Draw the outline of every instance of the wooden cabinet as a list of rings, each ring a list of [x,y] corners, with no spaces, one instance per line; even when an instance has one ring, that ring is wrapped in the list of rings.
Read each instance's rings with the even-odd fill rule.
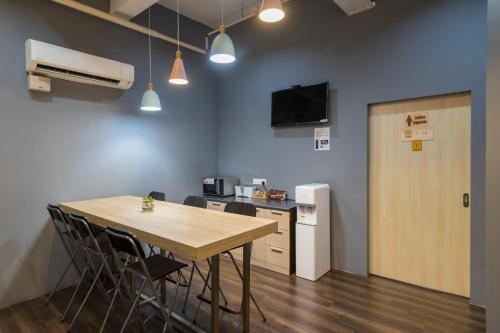
[[[257,217],[270,219],[278,221],[278,231],[265,237],[253,241],[252,249],[251,264],[281,273],[289,275],[295,273],[295,232],[296,210],[295,208],[289,211],[284,211],[269,209],[257,208]],[[208,201],[208,209],[220,210],[223,211],[226,204],[212,201]],[[242,260],[242,247],[231,251],[236,259]]]
[[[208,201],[207,208],[209,209],[221,211],[224,211],[226,205],[225,203],[210,201]]]

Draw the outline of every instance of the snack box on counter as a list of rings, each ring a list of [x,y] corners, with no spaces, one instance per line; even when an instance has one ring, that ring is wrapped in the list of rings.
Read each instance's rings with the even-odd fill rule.
[[[255,199],[261,199],[265,200],[267,199],[280,200],[282,201],[287,199],[287,192],[285,191],[272,189],[267,191],[265,190],[263,191],[259,190],[255,190],[252,197]]]

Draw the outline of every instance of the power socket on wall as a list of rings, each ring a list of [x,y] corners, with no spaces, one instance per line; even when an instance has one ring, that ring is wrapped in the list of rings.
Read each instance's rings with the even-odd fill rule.
[[[253,178],[253,185],[265,185],[263,186],[267,185],[267,179]]]

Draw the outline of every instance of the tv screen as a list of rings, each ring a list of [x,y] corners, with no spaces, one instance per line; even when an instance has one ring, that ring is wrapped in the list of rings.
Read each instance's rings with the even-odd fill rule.
[[[308,86],[295,86],[289,89],[278,91],[272,93],[272,110],[271,127],[288,126],[292,126],[304,124],[324,123],[328,123],[328,100],[329,82]]]

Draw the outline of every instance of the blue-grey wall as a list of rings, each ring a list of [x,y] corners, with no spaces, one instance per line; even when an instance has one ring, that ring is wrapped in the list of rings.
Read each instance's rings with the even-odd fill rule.
[[[488,27],[487,60],[486,117],[487,123],[486,136],[486,242],[487,281],[486,286],[488,292],[486,297],[487,315],[487,332],[500,332],[500,263],[499,259],[500,247],[500,207],[499,203],[500,193],[500,155],[499,151],[500,133],[497,128],[500,121],[500,6],[500,0],[488,0]]]
[[[220,72],[221,84],[219,152],[219,172],[223,174],[266,177],[271,187],[288,190],[293,195],[295,185],[311,182],[324,182],[330,184],[334,193],[332,214],[333,264],[336,268],[367,275],[367,205],[368,167],[367,136],[368,104],[372,103],[472,90],[472,239],[471,294],[473,303],[484,304],[484,206],[485,38],[486,0],[379,0],[375,9],[350,17],[342,13],[331,0],[295,0],[286,4],[287,17],[284,22],[266,26],[255,18],[228,30],[237,48],[237,63]],[[331,108],[332,146],[329,152],[313,152],[313,127],[274,129],[270,127],[271,92],[297,84],[312,84],[330,80],[333,98]]]
[[[53,286],[67,259],[48,219],[46,203],[122,194],[144,195],[151,190],[164,190],[169,200],[180,202],[187,194],[200,193],[200,180],[205,174],[217,173],[217,85],[213,83],[215,76],[203,55],[184,50],[184,59],[191,82],[188,87],[177,88],[167,84],[167,78],[175,56],[175,46],[153,39],[153,79],[165,110],[157,115],[139,112],[139,104],[148,80],[147,51],[146,36],[83,14],[45,0],[0,0],[0,39],[3,45],[0,49],[0,293],[0,308],[20,301],[39,296]],[[24,42],[28,37],[125,62],[135,66],[136,82],[131,90],[123,92],[117,90],[53,80],[52,94],[29,93],[26,87]],[[162,7],[155,6],[153,13],[153,28],[175,35],[175,15]],[[182,28],[184,40],[204,46],[204,34],[210,29],[200,24],[183,20]],[[137,19],[143,22],[145,14]],[[86,3],[103,3],[97,0]]]

